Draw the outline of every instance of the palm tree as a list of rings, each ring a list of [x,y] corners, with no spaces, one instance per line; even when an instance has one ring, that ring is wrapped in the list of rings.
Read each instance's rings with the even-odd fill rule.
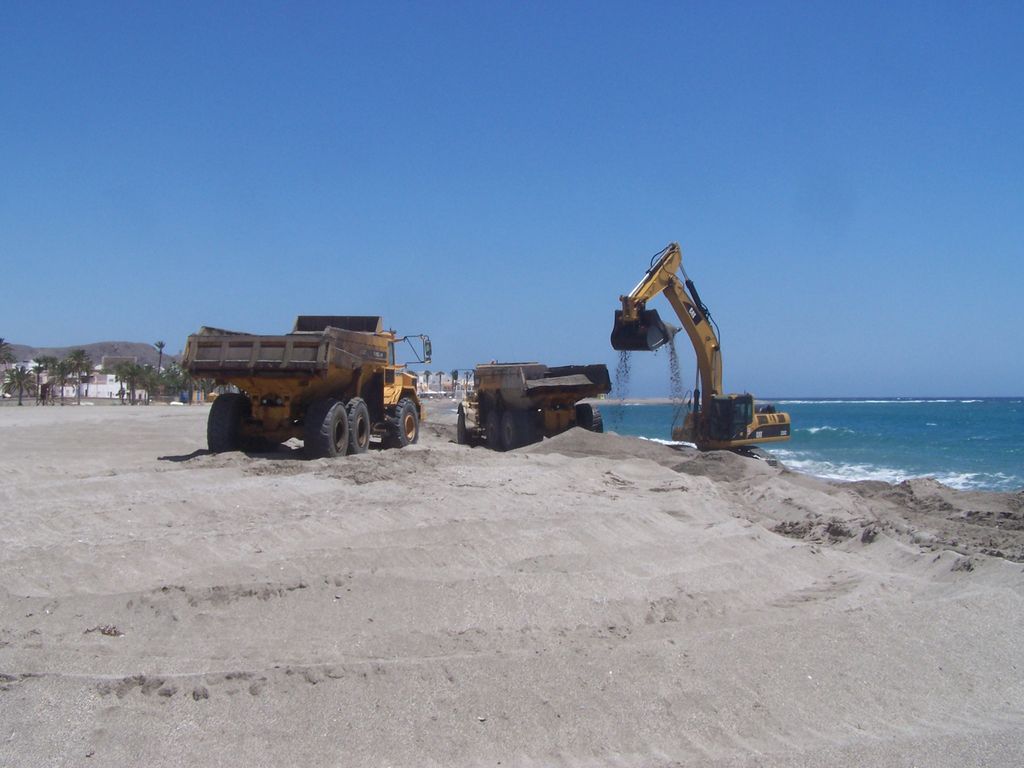
[[[0,363],[4,364],[5,370],[10,365],[15,363],[16,361],[11,345],[2,337],[0,337]]]
[[[426,390],[429,391],[430,389],[430,379],[432,372],[428,370],[424,370],[423,374],[426,384]]]
[[[41,391],[41,373],[46,370],[46,366],[37,359],[33,364],[31,370],[35,377],[36,401],[37,405],[39,403]]]
[[[19,365],[5,371],[3,386],[3,391],[9,395],[16,389],[18,393],[18,406],[23,405],[23,394],[26,389],[31,389],[32,381],[31,374],[25,365]]]
[[[65,397],[64,388],[74,371],[74,367],[69,358],[65,358],[58,361],[51,371],[54,377],[54,381],[60,389],[60,398],[61,404],[63,407]]]
[[[40,397],[45,405],[47,397],[43,395],[51,395],[52,402],[52,385],[54,380],[56,368],[58,364],[58,359],[53,356],[42,356],[36,359],[36,363],[41,366],[47,374],[47,380],[45,390],[40,386]]]
[[[454,397],[458,382],[458,369],[453,369],[450,373],[452,384],[452,396]]]
[[[145,369],[143,366],[137,363],[133,363],[130,368],[129,381],[130,400],[134,405],[143,402],[138,390],[144,387]]]
[[[88,373],[92,370],[93,365],[92,361],[85,350],[80,348],[72,350],[66,359],[71,368],[71,373],[74,377],[76,381],[76,399],[78,404],[81,405],[81,378],[83,374]]]
[[[133,367],[132,363],[125,361],[117,364],[113,371],[116,380],[120,385],[119,397],[122,405],[125,403],[125,396],[129,391],[128,382],[134,378]],[[133,398],[129,400],[132,402]]]
[[[190,386],[190,378],[187,372],[176,362],[172,362],[164,371],[160,372],[159,377],[162,387],[173,394],[173,399],[177,400]]]
[[[165,341],[159,340],[154,343],[154,347],[158,350],[158,361],[157,372],[162,371],[162,359],[163,351],[165,347]]]
[[[135,404],[137,399],[136,395],[139,384],[145,375],[145,369],[136,363],[127,361],[117,364],[113,372],[117,381],[122,384],[122,391],[126,388],[130,404]],[[122,394],[122,403],[124,402]]]
[[[139,383],[145,392],[145,404],[150,404],[153,392],[157,390],[160,384],[160,377],[158,371],[150,365],[140,366],[139,377]]]

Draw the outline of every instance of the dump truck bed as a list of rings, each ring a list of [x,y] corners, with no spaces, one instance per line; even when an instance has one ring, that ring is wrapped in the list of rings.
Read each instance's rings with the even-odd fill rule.
[[[535,392],[552,391],[565,388],[594,387],[594,383],[585,375],[580,374],[568,376],[556,377],[535,380],[527,380],[525,385],[527,392]]]
[[[388,341],[374,333],[380,327],[379,317],[375,325],[369,318],[321,317],[299,316],[295,328],[310,328],[282,335],[258,335],[207,327],[188,337],[183,364],[192,376],[203,378],[229,378],[233,376],[307,374],[321,373],[331,369],[356,369],[368,360],[382,365],[387,359]],[[346,322],[359,330],[331,325]]]
[[[503,363],[477,366],[475,373],[477,390],[481,391],[500,392],[503,401],[521,407],[543,407],[552,400],[574,401],[607,393],[612,389],[606,365],[563,366],[551,368],[539,363]]]

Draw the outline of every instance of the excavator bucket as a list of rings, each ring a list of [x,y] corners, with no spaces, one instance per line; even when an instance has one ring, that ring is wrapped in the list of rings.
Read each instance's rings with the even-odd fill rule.
[[[677,329],[667,325],[660,319],[657,310],[645,310],[640,312],[637,320],[630,322],[622,320],[622,310],[616,310],[614,325],[611,334],[611,345],[615,350],[624,351],[652,351],[669,342]]]

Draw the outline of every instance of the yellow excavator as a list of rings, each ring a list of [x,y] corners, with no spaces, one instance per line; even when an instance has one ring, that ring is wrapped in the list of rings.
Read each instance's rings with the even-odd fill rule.
[[[701,390],[696,390],[682,425],[673,429],[672,439],[694,443],[701,450],[731,449],[760,443],[784,441],[790,438],[791,424],[789,414],[778,412],[770,405],[755,407],[753,394],[723,394],[721,348],[708,308],[702,302],[694,284],[682,267],[682,257],[679,244],[672,243],[652,258],[652,263],[645,276],[629,295],[620,297],[622,309],[616,310],[611,339],[612,348],[621,351],[652,351],[671,341],[679,329],[663,323],[656,309],[647,310],[646,303],[660,293],[664,294],[680,319],[696,353]]]

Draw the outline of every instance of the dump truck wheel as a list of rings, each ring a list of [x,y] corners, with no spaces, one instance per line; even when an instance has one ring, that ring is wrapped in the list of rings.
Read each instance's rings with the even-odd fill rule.
[[[460,445],[470,445],[472,444],[469,437],[466,425],[466,421],[465,412],[462,406],[460,405],[458,410],[456,443]]]
[[[365,453],[368,449],[370,441],[371,427],[369,410],[363,398],[353,397],[347,405],[349,452],[354,454]]]
[[[520,447],[523,438],[521,424],[522,417],[516,410],[508,409],[502,412],[499,432],[500,438],[501,450],[507,451]]]
[[[542,435],[536,421],[537,415],[535,411],[531,410],[524,410],[519,412],[519,420],[518,424],[519,434],[519,445],[524,446],[533,444],[542,440]]]
[[[348,415],[344,403],[332,398],[315,401],[307,410],[304,421],[304,452],[310,458],[331,458],[345,455],[349,442],[349,426]]]
[[[219,395],[214,401],[208,417],[207,434],[208,447],[210,451],[217,453],[237,450],[242,447],[241,430],[242,419],[249,414],[251,406],[248,398],[239,393],[227,393]]]
[[[419,424],[419,418],[415,404],[410,398],[403,398],[397,403],[393,425],[393,433],[391,443],[392,447],[404,447],[418,442]]]
[[[576,422],[578,426],[593,432],[603,433],[603,418],[599,410],[589,403],[578,403],[575,408],[576,412]]]
[[[492,450],[499,451],[504,450],[501,440],[501,414],[497,408],[493,406],[489,408],[485,420],[485,437],[488,445]]]

